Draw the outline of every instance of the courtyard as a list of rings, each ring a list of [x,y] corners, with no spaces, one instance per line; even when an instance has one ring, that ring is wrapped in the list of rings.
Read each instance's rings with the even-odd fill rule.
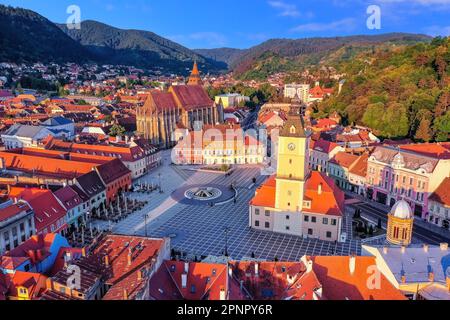
[[[170,165],[170,153],[165,152],[164,157],[164,165],[135,183],[157,185],[161,182],[162,193],[154,192],[149,194],[135,193],[128,194],[130,198],[150,202],[144,209],[131,215],[111,228],[114,233],[155,237],[170,237],[175,251],[190,257],[222,256],[226,251],[232,259],[238,259],[254,257],[260,259],[287,261],[297,261],[304,255],[348,255],[361,253],[360,241],[352,240],[352,216],[353,212],[350,208],[344,218],[344,231],[348,236],[346,243],[336,243],[253,230],[248,225],[248,203],[254,194],[256,186],[260,185],[268,176],[261,176],[261,166],[239,166],[230,177],[220,173],[202,172],[196,171],[195,167],[179,167]],[[229,190],[232,184],[236,192],[224,198],[229,199],[220,205],[213,206],[189,199],[182,199],[187,190],[196,190],[201,186],[208,187],[212,186],[222,191]],[[223,197],[216,197],[218,203]],[[254,177],[258,183],[253,185]]]

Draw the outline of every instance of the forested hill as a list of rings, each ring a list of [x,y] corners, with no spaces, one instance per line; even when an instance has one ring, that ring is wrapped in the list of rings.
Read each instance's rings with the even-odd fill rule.
[[[0,5],[0,61],[17,62],[35,62],[39,61],[44,62],[52,61],[61,62],[85,62],[93,59],[90,53],[82,46],[69,37],[54,24],[40,15],[30,10],[9,7]]]
[[[309,66],[314,66],[321,63],[333,63],[350,59],[361,52],[370,51],[375,47],[383,46],[387,48],[402,45],[407,45],[431,41],[431,37],[419,34],[395,33],[387,33],[389,34],[318,38],[288,39],[271,39],[251,48],[243,50],[226,48],[202,50],[196,50],[196,52],[213,59],[227,63],[230,70],[234,71],[235,76],[243,80],[265,80],[269,75],[280,72],[296,72]]]
[[[385,138],[398,138],[409,137],[421,141],[449,141],[450,128],[450,38],[436,38],[429,44],[422,43],[393,50],[378,50],[372,55],[362,55],[350,61],[344,62],[340,65],[340,71],[347,73],[347,78],[341,93],[330,98],[316,107],[314,116],[319,117],[325,116],[335,110],[339,111],[349,123],[362,124],[374,129],[376,133]]]

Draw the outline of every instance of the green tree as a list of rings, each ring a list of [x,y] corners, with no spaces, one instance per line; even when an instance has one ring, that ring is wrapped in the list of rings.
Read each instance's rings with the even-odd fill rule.
[[[445,142],[449,140],[450,130],[450,111],[448,111],[444,116],[438,117],[435,119],[434,124],[434,129],[436,133],[436,137],[435,140],[439,142]]]
[[[127,130],[123,127],[117,124],[114,124],[111,128],[109,134],[112,137],[122,136],[126,131]]]
[[[432,121],[428,118],[423,117],[421,121],[415,136],[415,139],[418,140],[429,143],[432,139],[431,122]]]

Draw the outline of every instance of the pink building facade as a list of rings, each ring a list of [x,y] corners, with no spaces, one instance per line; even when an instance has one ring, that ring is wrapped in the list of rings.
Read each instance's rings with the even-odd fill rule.
[[[367,197],[370,199],[380,203],[392,206],[399,200],[404,199],[409,203],[416,217],[424,219],[427,219],[430,209],[428,198],[439,186],[442,181],[450,175],[450,160],[447,155],[425,154],[410,149],[406,150],[402,148],[387,146],[377,147],[369,158],[366,182],[367,184]]]

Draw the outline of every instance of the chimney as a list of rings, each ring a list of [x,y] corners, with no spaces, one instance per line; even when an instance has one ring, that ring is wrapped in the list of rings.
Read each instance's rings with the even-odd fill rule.
[[[125,289],[123,291],[123,300],[129,300],[128,291],[129,290]]]
[[[423,247],[425,253],[428,253],[429,251],[429,245],[428,244],[424,244]]]
[[[85,257],[86,257],[86,249],[84,246],[81,251],[82,251],[82,256]]]
[[[356,266],[356,257],[355,255],[351,255],[350,258],[349,263],[349,267],[350,273],[352,276],[355,272]]]
[[[132,252],[130,247],[127,257],[127,260],[128,266],[131,266],[132,262]]]
[[[321,195],[323,190],[323,185],[321,182],[318,187],[318,195]]]
[[[142,281],[143,279],[143,274],[142,270],[143,269],[139,270],[137,274],[138,278],[138,281]]]
[[[184,273],[188,274],[189,272],[189,262],[185,262],[184,267]]]
[[[182,288],[185,289],[187,288],[187,274],[182,274],[181,276],[182,284]]]
[[[106,266],[109,266],[110,265],[109,256],[110,255],[105,255],[104,258],[104,262]]]
[[[385,255],[389,253],[388,252],[389,248],[386,246],[384,247],[383,248],[383,252]]]
[[[440,246],[441,251],[448,251],[448,248],[449,244],[447,243],[441,243]]]
[[[225,301],[226,299],[226,292],[224,287],[222,287],[220,291],[220,301]]]
[[[430,271],[428,275],[428,278],[429,282],[434,282],[435,278],[435,276],[434,271]]]
[[[401,279],[401,283],[404,284],[406,284],[406,275],[402,275]]]
[[[53,282],[51,278],[47,278],[46,283],[46,288],[50,290],[53,290]]]
[[[258,277],[259,275],[259,264],[257,263],[255,263],[255,276]]]

